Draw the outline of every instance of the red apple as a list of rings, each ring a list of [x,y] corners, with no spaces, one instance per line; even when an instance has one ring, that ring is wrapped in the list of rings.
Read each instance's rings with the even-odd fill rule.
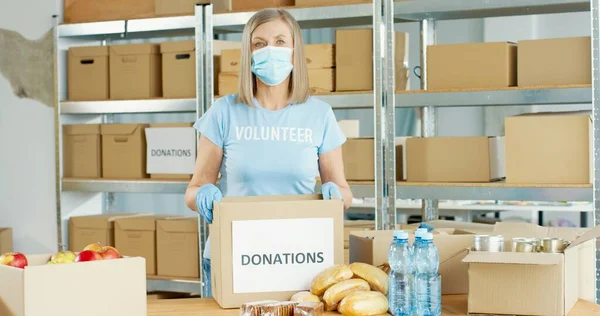
[[[22,269],[24,269],[28,264],[27,258],[24,254],[16,252],[12,252],[14,253],[6,253],[0,256],[0,264]]]
[[[113,259],[117,259],[121,258],[121,256],[119,252],[116,248],[109,246],[103,246],[99,252],[103,260]]]
[[[98,243],[94,243],[87,245],[83,250],[83,251],[90,250],[95,252],[99,252],[103,246],[102,244]]]
[[[48,263],[49,264],[56,264],[73,263],[75,260],[77,255],[74,252],[70,251],[62,251],[53,255]]]
[[[75,262],[84,262],[91,261],[102,260],[102,256],[98,253],[94,251],[88,250],[83,250],[85,251],[80,252],[78,256],[76,257]]]

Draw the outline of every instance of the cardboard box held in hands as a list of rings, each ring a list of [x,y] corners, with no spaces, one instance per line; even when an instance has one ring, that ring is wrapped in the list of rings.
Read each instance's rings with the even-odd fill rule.
[[[439,270],[442,280],[442,294],[468,294],[468,274],[467,265],[460,263],[468,252],[468,248],[472,246],[475,231],[481,232],[490,231],[492,226],[490,225],[443,221],[433,221],[427,223],[436,228],[433,232],[434,236],[434,243],[438,249],[440,260]],[[393,230],[385,231],[354,231],[350,233],[350,254],[349,263],[362,262],[378,266],[388,262],[388,251],[393,238]],[[398,229],[409,231],[409,243],[414,243],[414,232],[419,225],[399,225]],[[449,228],[453,225],[457,227],[463,226],[464,229]]]
[[[317,194],[296,196],[245,197],[227,197],[215,204],[214,219],[210,227],[212,286],[213,297],[222,308],[236,308],[249,301],[272,300],[289,300],[293,294],[309,289],[313,277],[328,267],[344,263],[343,242],[343,205],[341,200],[323,200]]]
[[[526,223],[496,223],[493,234],[503,235],[506,243],[505,249],[510,250],[511,239],[515,237],[534,237],[538,238],[551,237],[560,238],[571,241],[570,246],[562,253],[531,253],[509,252],[494,253],[488,252],[470,252],[462,261],[468,263],[469,285],[468,313],[485,314],[552,315],[567,315],[579,299],[593,301],[595,296],[595,238],[600,237],[600,226],[590,230],[575,228],[563,228],[543,227]]]

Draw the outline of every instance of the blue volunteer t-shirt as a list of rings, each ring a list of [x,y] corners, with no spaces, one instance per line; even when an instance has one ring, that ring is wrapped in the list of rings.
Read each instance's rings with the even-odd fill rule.
[[[264,108],[255,100],[253,107],[236,102],[236,95],[229,95],[216,100],[212,107],[193,125],[201,134],[223,150],[223,159],[220,170],[221,174],[220,187],[224,196],[248,196],[312,194],[319,174],[318,157],[342,145],[347,140],[336,121],[332,108],[326,103],[311,96],[304,104],[289,105],[281,110],[272,111]],[[207,242],[204,257],[209,258],[209,242]]]

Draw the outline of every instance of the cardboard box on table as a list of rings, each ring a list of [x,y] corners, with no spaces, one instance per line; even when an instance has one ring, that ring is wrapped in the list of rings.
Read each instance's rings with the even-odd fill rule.
[[[13,252],[13,239],[12,228],[0,228],[0,254],[6,253],[9,252]]]
[[[109,100],[109,50],[108,46],[96,46],[94,47],[71,47],[68,51],[68,73],[67,77],[68,91],[68,100],[75,101],[104,100]]]
[[[190,180],[194,170],[196,155],[196,133],[191,123],[156,123],[150,125],[145,130],[146,141],[147,145],[146,160],[146,171],[152,179],[169,179]]]
[[[188,15],[195,15],[195,8],[196,4],[202,4],[212,2],[209,0],[155,0],[155,16],[165,16]]]
[[[343,205],[341,200],[323,200],[317,195],[297,196],[245,197],[236,198],[228,197],[215,204],[214,219],[210,227],[212,286],[213,297],[222,308],[236,308],[247,302],[270,299],[277,300],[289,300],[293,294],[310,288],[310,284],[315,275],[334,264],[342,264],[344,260],[343,245]]]
[[[518,41],[518,86],[545,86],[558,85],[591,84],[592,77],[591,70],[591,37],[584,37],[562,38]]]
[[[156,221],[156,243],[157,247],[156,251],[157,261],[157,275],[162,276],[193,278],[199,278],[199,258],[198,253],[199,249],[198,242],[198,217],[189,217],[187,218],[176,218],[160,219]]]
[[[461,262],[468,253],[468,248],[472,246],[475,232],[491,231],[491,225],[478,224],[462,225],[465,223],[457,222],[433,221],[427,223],[437,228],[433,231],[434,237],[434,243],[438,250],[440,258],[439,272],[442,279],[442,294],[465,294],[469,292],[468,283],[468,271],[467,266]],[[353,231],[350,235],[350,263],[357,262],[362,262],[378,266],[388,262],[388,250],[393,238],[393,231]],[[415,225],[399,225],[398,229],[403,229],[410,232],[409,241],[411,245],[414,240],[414,231],[419,226]],[[448,226],[463,227],[464,229],[449,228]]]
[[[43,316],[47,315],[78,316],[84,315],[93,316],[118,315],[139,316],[145,316],[147,312],[145,263],[143,258],[125,258],[110,260],[50,265],[46,264],[53,255],[27,255],[29,265],[24,269],[19,269],[7,266],[0,266],[0,279],[2,283],[0,290],[0,315],[13,316]]]
[[[101,124],[102,144],[102,172],[103,178],[126,179],[134,179],[147,178],[146,169],[146,142],[144,130],[148,125],[146,124]]]
[[[428,46],[427,71],[428,89],[461,89],[484,88],[505,88],[517,85],[517,47],[515,43],[501,42],[484,43],[452,44]]]
[[[406,140],[407,148],[407,180],[411,182],[488,182],[504,178],[505,174],[504,137],[483,137],[450,137],[410,138]]]
[[[591,112],[587,111],[579,112],[566,112],[527,114],[505,118],[506,152],[506,183],[535,184],[590,184],[593,178],[593,125]]]
[[[146,275],[157,275],[156,264],[156,220],[168,218],[164,216],[138,216],[140,217],[119,218],[115,220],[114,233],[115,248],[117,248],[123,256],[137,256],[145,258],[146,268]]]
[[[162,96],[162,71],[160,51],[160,45],[156,44],[131,44],[127,45],[116,45],[110,47],[110,98],[113,100],[144,99],[157,98]]]
[[[572,242],[563,254],[503,252],[499,253],[481,252],[470,252],[462,262],[468,263],[469,279],[469,290],[468,307],[469,313],[533,315],[567,315],[578,299],[593,301],[595,296],[595,238],[600,237],[600,226],[592,229],[542,227],[526,223],[496,223],[493,233],[503,235],[508,249],[512,238],[517,237],[558,237]]]
[[[63,177],[88,178],[101,178],[101,133],[99,124],[83,124],[79,125],[63,125]]]

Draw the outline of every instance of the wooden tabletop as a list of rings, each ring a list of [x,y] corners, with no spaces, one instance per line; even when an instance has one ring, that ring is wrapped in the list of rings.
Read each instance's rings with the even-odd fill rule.
[[[194,298],[185,298],[183,299],[157,299],[148,301],[148,316],[193,316],[197,315],[208,316],[239,316],[239,309],[221,309],[214,300],[210,299]],[[467,315],[467,295],[447,295],[443,297],[442,316],[460,316]],[[600,315],[600,306],[583,301],[581,301],[570,311],[569,316],[585,316]],[[332,316],[341,314],[327,313]]]

